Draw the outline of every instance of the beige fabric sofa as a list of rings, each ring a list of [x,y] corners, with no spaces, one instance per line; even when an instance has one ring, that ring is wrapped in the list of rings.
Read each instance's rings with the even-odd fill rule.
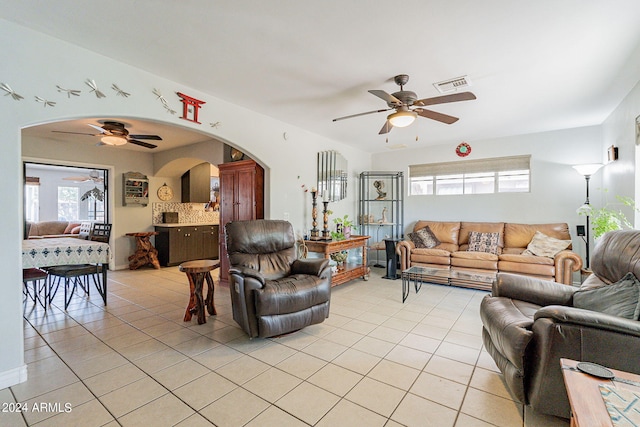
[[[80,237],[82,225],[80,222],[58,221],[42,221],[40,222],[27,222],[26,229],[26,234],[29,239],[40,238],[67,237]],[[87,222],[88,227],[90,228],[91,224]]]
[[[568,284],[573,282],[573,272],[579,271],[582,266],[581,257],[569,248],[556,254],[553,258],[549,257],[523,254],[537,230],[547,236],[561,240],[572,240],[566,223],[538,224],[525,224],[496,222],[430,221],[416,221],[413,232],[428,226],[440,243],[432,248],[417,248],[411,240],[404,240],[397,244],[396,251],[399,255],[402,270],[415,266],[464,269],[468,270],[515,273]],[[469,243],[469,234],[473,231],[487,233],[499,233],[498,249],[497,254],[484,252],[468,251]]]

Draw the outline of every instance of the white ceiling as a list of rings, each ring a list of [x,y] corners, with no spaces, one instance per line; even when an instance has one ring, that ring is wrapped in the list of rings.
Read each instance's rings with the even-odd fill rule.
[[[547,0],[525,1],[501,0],[407,0],[400,2],[373,0],[333,0],[313,1],[287,0],[190,0],[186,1],[128,0],[60,0],[44,2],[36,0],[3,0],[1,17],[84,47],[231,102],[325,136],[373,152],[385,151],[387,147],[404,144],[411,147],[488,138],[600,124],[640,79],[640,0]],[[478,100],[435,106],[431,109],[461,118],[456,124],[447,125],[420,117],[408,128],[391,130],[388,143],[378,133],[385,120],[385,112],[332,123],[332,118],[384,108],[384,101],[368,93],[367,89],[398,90],[392,79],[395,74],[409,74],[411,78],[405,89],[417,92],[419,99],[439,95],[432,83],[467,74]],[[152,122],[144,132],[129,128],[132,133],[160,133]]]

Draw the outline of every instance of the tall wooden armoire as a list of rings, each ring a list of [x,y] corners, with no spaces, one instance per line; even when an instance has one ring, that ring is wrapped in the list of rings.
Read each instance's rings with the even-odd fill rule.
[[[218,165],[220,182],[220,199],[219,243],[220,249],[219,253],[220,265],[220,283],[226,286],[228,282],[228,275],[229,263],[226,249],[225,228],[226,223],[230,221],[264,219],[264,169],[253,160],[245,160],[230,163],[225,163]]]

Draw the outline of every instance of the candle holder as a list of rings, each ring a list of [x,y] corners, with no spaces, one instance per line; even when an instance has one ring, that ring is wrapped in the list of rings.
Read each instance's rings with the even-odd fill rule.
[[[328,226],[328,219],[329,215],[328,210],[328,206],[329,202],[327,201],[323,201],[324,208],[323,213],[323,225],[322,236],[322,240],[332,240],[332,239]]]
[[[309,240],[320,240],[319,233],[317,226],[317,191],[311,191],[312,201],[312,228],[310,232],[310,236]]]

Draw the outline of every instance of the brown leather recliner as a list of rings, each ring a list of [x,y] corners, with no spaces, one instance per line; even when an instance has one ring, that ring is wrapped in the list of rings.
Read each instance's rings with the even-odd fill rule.
[[[610,232],[604,235],[595,247],[591,265],[593,273],[580,287],[576,287],[507,273],[499,273],[491,294],[486,296],[481,303],[480,312],[483,324],[483,339],[485,347],[503,374],[506,383],[515,399],[539,412],[569,418],[570,408],[564,384],[559,359],[565,358],[596,363],[619,370],[640,374],[638,359],[640,352],[640,321],[573,307],[574,294],[577,290],[605,286],[616,282],[630,272],[640,279],[640,230]]]
[[[331,270],[327,259],[297,259],[293,227],[289,222],[277,220],[255,220],[253,221],[234,221],[226,224],[225,231],[229,264],[229,283],[234,319],[250,337],[270,337],[298,330],[307,326],[323,322],[328,317],[331,291]]]

